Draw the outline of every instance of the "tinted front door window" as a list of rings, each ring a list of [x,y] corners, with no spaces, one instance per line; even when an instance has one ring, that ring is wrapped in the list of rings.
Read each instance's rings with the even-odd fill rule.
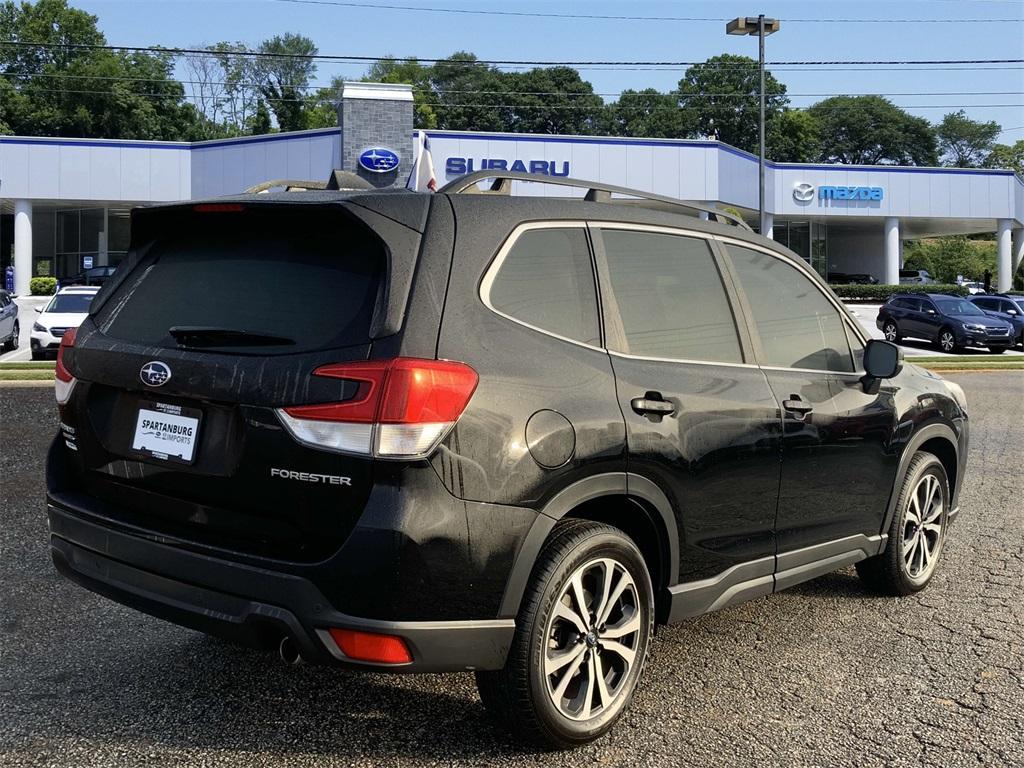
[[[768,366],[847,372],[853,371],[851,354],[839,312],[826,297],[820,288],[795,267],[780,259],[758,251],[730,245],[728,249],[752,314],[753,321],[760,338],[763,354],[762,363]]]

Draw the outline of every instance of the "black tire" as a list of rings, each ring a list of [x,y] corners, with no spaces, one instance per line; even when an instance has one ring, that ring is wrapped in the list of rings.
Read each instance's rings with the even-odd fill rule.
[[[915,454],[911,461],[897,501],[896,511],[889,529],[886,549],[880,554],[856,563],[856,569],[861,579],[868,588],[882,595],[905,596],[924,589],[930,582],[936,571],[948,528],[948,515],[950,500],[948,479],[941,461],[933,454],[921,451]],[[928,525],[920,525],[913,520],[912,495],[918,494],[918,508],[922,505],[922,484],[929,482],[926,478],[934,478],[936,491],[941,501],[941,507],[934,519],[938,526],[927,569],[914,573],[915,549],[907,540],[907,535],[918,529],[927,529]],[[919,530],[917,534],[931,541],[928,530]],[[921,553],[922,563],[926,553]]]
[[[954,353],[962,351],[962,346],[957,343],[955,333],[951,328],[945,327],[939,331],[935,342],[940,351],[948,353]]]
[[[7,347],[8,351],[14,351],[18,349],[20,340],[20,325],[16,320],[11,337],[9,340]]]
[[[522,740],[547,749],[567,749],[587,744],[608,732],[629,705],[646,660],[649,641],[653,631],[654,608],[651,581],[644,559],[634,543],[621,531],[608,525],[578,520],[558,522],[537,559],[516,621],[516,631],[503,670],[476,673],[476,680],[481,699],[487,709]],[[611,573],[621,568],[620,578],[631,577],[633,589],[629,594],[635,599],[629,614],[623,611],[617,625],[639,621],[637,630],[619,638],[624,643],[635,642],[635,658],[632,664],[617,670],[614,664],[623,658],[601,644],[601,632],[613,630],[612,621],[585,636],[572,630],[565,636],[568,625],[552,614],[558,603],[573,610],[576,602],[563,591],[570,589],[570,580],[579,570],[586,576],[597,560],[614,562]],[[561,709],[566,699],[549,689],[554,683],[545,673],[544,664],[551,650],[571,651],[581,645],[579,654],[589,665],[592,653],[606,686],[614,686],[609,703],[588,719],[574,719]],[[602,686],[582,685],[588,673],[581,663],[572,663],[564,674],[571,679],[566,693],[578,687],[575,699],[601,700]],[[585,603],[596,608],[600,595],[584,586]]]
[[[43,351],[35,349],[31,349],[31,358],[33,361],[37,361],[46,359],[46,355]]]
[[[998,346],[996,347],[989,347],[988,349],[991,354],[1003,354],[1007,349],[1007,347]]]
[[[900,334],[898,326],[894,320],[890,319],[885,321],[882,329],[884,337],[887,341],[899,344],[902,340],[902,335]]]

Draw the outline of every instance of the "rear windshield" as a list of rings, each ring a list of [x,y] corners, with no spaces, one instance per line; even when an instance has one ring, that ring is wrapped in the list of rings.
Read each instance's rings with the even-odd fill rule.
[[[244,354],[282,354],[366,344],[385,260],[381,243],[370,232],[335,213],[251,210],[241,213],[205,213],[176,219],[167,234],[160,237],[100,310],[95,320],[103,333],[111,337],[165,347],[193,347]],[[182,329],[198,334],[183,338]]]
[[[94,293],[86,294],[59,294],[54,297],[44,311],[48,313],[78,313],[85,314],[89,312],[89,309]]]

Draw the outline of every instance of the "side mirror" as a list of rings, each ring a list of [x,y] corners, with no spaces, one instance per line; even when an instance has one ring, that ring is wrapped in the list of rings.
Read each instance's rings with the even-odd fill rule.
[[[927,309],[927,314],[932,315],[937,315],[936,310],[932,309]]]
[[[1019,314],[1017,310],[1013,309],[1008,309],[1005,314],[1008,314],[1012,316],[1015,316]]]
[[[41,314],[43,312],[43,308],[41,307],[36,307],[35,310],[36,313],[40,313]]]
[[[886,341],[874,339],[869,341],[865,348],[863,359],[865,374],[861,379],[864,391],[869,394],[876,394],[879,388],[881,380],[895,377],[902,371],[903,363],[903,350],[895,344]]]

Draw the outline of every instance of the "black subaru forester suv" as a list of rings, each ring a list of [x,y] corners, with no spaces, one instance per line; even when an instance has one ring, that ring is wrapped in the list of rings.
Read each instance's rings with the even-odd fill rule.
[[[97,296],[85,323],[64,337],[56,372],[61,428],[48,455],[47,496],[53,559],[59,571],[82,586],[150,614],[208,633],[278,650],[283,658],[399,672],[474,671],[483,702],[525,738],[554,748],[583,744],[606,732],[623,713],[636,689],[655,627],[770,593],[852,564],[872,589],[902,596],[924,588],[933,576],[962,486],[968,434],[964,395],[958,386],[902,361],[898,347],[869,339],[804,261],[730,217],[643,193],[564,179],[583,198],[511,197],[509,187],[530,178],[508,172],[480,191],[487,172],[466,177],[432,195],[401,192],[281,192],[135,210],[130,255]]]

